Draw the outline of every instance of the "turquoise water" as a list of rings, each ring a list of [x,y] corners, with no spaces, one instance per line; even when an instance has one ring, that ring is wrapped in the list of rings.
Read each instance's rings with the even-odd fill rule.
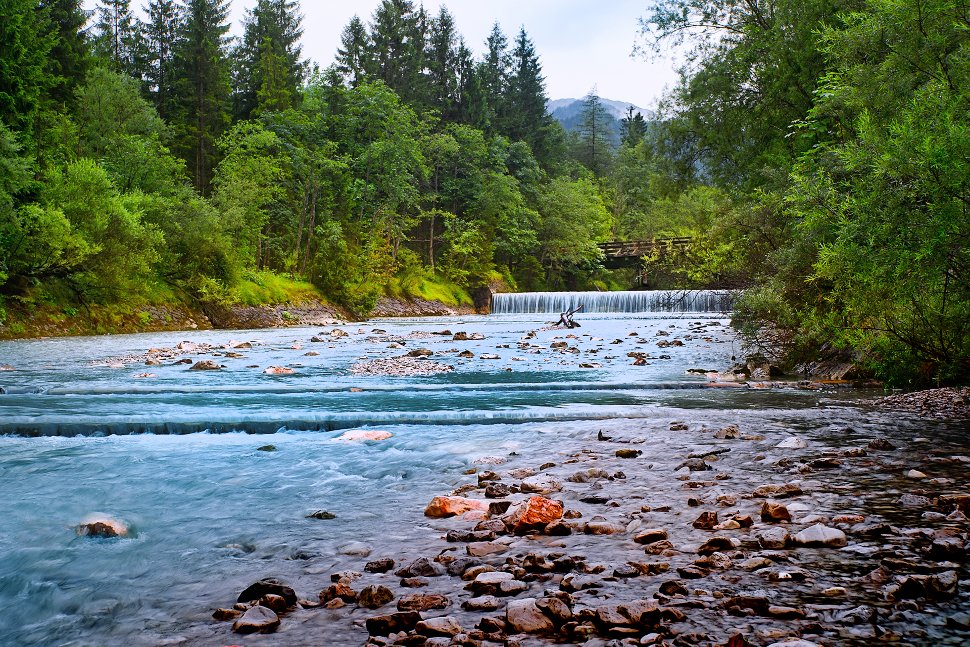
[[[706,377],[685,372],[691,368],[725,368],[741,351],[724,319],[715,314],[580,316],[583,327],[572,331],[544,330],[549,315],[387,320],[340,326],[349,335],[316,343],[309,340],[333,328],[194,332],[0,343],[0,362],[16,369],[0,376],[0,486],[3,523],[0,529],[0,639],[1,645],[220,645],[234,642],[225,626],[211,622],[211,609],[233,603],[236,594],[260,576],[281,576],[297,584],[299,594],[313,598],[335,570],[360,567],[360,559],[340,553],[349,542],[367,542],[377,556],[432,548],[434,540],[421,513],[428,500],[465,482],[464,472],[486,457],[549,453],[596,436],[597,430],[665,434],[672,419],[714,425],[743,420],[772,435],[798,429],[820,434],[849,422],[863,433],[894,428],[916,435],[920,422],[901,423],[852,406],[859,394],[710,388]],[[355,362],[398,356],[425,347],[455,372],[427,377],[354,376]],[[146,366],[140,354],[186,341],[210,344],[221,354],[230,340],[252,342],[239,359],[210,353],[184,355],[194,360],[215,359],[227,368],[201,373],[167,359],[161,366]],[[288,628],[276,637],[247,638],[245,645],[361,644],[361,632],[347,624],[331,628],[323,644],[313,623]],[[103,513],[130,523],[135,535],[122,541],[76,538],[72,527],[91,513]],[[395,434],[383,442],[348,443],[335,440],[342,429],[378,428]],[[459,341],[432,332],[481,332],[485,340]],[[324,508],[338,516],[333,522],[307,519],[305,515]],[[293,367],[294,375],[270,376],[262,371],[272,365]],[[634,367],[628,352],[649,353],[649,366]],[[685,345],[659,348],[656,343],[677,338]],[[579,353],[550,349],[562,340]],[[462,350],[474,351],[475,359],[458,358]],[[478,359],[484,353],[499,354],[500,360]],[[277,451],[258,450],[270,442]]]

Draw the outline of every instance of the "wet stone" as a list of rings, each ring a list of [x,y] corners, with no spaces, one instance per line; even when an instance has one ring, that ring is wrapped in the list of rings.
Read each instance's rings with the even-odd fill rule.
[[[261,633],[271,633],[276,631],[279,627],[281,623],[280,619],[276,612],[264,606],[254,606],[249,609],[238,619],[234,623],[232,628],[234,632],[242,634]]]
[[[762,505],[761,514],[762,521],[769,523],[776,523],[784,521],[791,521],[791,514],[785,505],[771,501],[767,501]]]
[[[635,535],[634,540],[637,544],[651,544],[668,539],[668,532],[663,529],[650,529],[641,531]]]
[[[438,594],[416,594],[403,595],[398,601],[397,605],[398,611],[413,611],[422,612],[434,609],[444,609],[451,605],[451,601],[446,596]]]
[[[395,597],[392,591],[388,587],[381,585],[376,586],[368,586],[361,590],[357,598],[357,602],[359,606],[371,609],[376,609],[392,601]]]
[[[366,627],[370,635],[375,636],[387,636],[391,633],[413,630],[421,618],[420,614],[416,612],[400,612],[387,615],[375,616],[371,617],[366,620]]]
[[[443,571],[442,567],[426,557],[422,557],[415,560],[409,565],[400,569],[395,572],[395,576],[404,578],[411,577],[434,577],[442,575]]]
[[[395,565],[395,560],[391,558],[383,558],[371,561],[366,563],[364,570],[370,573],[385,573],[391,570]]]
[[[712,530],[718,523],[718,517],[716,512],[710,511],[706,511],[701,513],[701,514],[692,524],[694,528],[705,530]]]

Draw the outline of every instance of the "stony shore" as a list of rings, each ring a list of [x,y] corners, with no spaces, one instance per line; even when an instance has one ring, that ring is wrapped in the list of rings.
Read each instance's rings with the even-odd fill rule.
[[[940,445],[917,453],[899,439],[842,429],[812,435],[749,427],[742,421],[718,427],[672,420],[647,436],[629,432],[630,424],[606,424],[575,446],[564,445],[558,454],[481,457],[463,485],[421,505],[430,539],[425,547],[389,552],[378,537],[365,538],[344,550],[360,560],[354,569],[334,572],[314,590],[298,592],[279,580],[263,580],[234,596],[212,616],[227,632],[254,633],[246,644],[306,644],[300,632],[324,622],[331,632],[328,644],[471,646],[578,644],[596,647],[627,645],[833,646],[883,643],[963,645],[970,639],[970,593],[966,588],[970,494],[965,477],[970,458]]]

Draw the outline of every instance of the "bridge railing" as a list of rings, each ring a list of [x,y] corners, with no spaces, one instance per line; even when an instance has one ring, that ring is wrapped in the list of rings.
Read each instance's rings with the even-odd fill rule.
[[[692,238],[688,237],[677,237],[673,238],[633,241],[615,241],[599,244],[598,246],[607,258],[639,258],[655,251],[676,248],[684,248],[690,245]]]

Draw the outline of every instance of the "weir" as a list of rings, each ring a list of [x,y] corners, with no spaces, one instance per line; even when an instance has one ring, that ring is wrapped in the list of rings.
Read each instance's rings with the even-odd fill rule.
[[[706,313],[729,313],[739,292],[728,290],[656,290],[652,291],[503,293],[492,295],[491,314],[519,314],[560,313],[584,305],[584,313]]]

